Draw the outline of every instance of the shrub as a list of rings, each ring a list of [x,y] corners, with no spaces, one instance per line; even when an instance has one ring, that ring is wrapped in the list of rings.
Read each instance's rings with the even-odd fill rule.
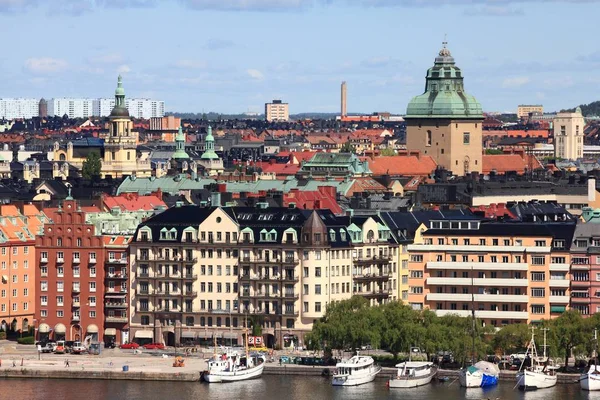
[[[33,336],[28,336],[26,337],[18,338],[17,341],[18,344],[25,344],[27,345],[36,343]]]
[[[0,340],[6,340],[7,336],[6,332],[4,331],[0,331]]]

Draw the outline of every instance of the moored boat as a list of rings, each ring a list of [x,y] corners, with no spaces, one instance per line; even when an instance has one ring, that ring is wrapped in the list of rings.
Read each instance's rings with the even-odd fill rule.
[[[381,371],[381,367],[375,364],[374,359],[369,356],[361,356],[357,354],[348,360],[337,363],[332,380],[332,386],[356,386],[371,382],[375,379],[376,375]]]
[[[415,362],[410,361],[396,364],[398,370],[396,376],[388,381],[388,387],[393,388],[413,388],[429,384],[437,372],[437,368],[430,362]]]
[[[597,331],[595,328],[594,332],[595,354],[594,364],[590,363],[588,367],[580,377],[580,385],[583,390],[594,391],[600,390],[600,366],[598,366],[598,348]]]
[[[532,331],[532,338],[526,352],[527,356],[525,361],[521,365],[521,369],[529,360],[529,366],[519,371],[516,377],[518,386],[520,390],[534,390],[548,388],[555,386],[557,382],[556,367],[550,365],[548,358],[546,356],[546,329],[544,329],[544,356],[541,358],[538,357],[534,339],[534,334]]]

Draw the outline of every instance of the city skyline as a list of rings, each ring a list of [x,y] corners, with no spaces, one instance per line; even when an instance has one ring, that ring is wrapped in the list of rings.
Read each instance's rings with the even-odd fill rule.
[[[164,100],[168,111],[240,113],[246,111],[260,112],[266,102],[279,98],[290,105],[290,113],[313,112],[340,112],[339,84],[348,81],[348,113],[386,111],[403,115],[410,98],[423,92],[425,70],[431,66],[446,33],[450,49],[465,77],[465,88],[481,102],[485,111],[515,111],[518,104],[543,104],[548,112],[595,101],[600,84],[595,72],[600,64],[600,48],[588,35],[599,1],[585,0],[545,2],[530,0],[504,2],[490,1],[460,1],[451,6],[432,1],[336,0],[311,1],[297,0],[164,1],[140,0],[121,2],[112,0],[83,2],[68,0],[56,1],[52,9],[36,1],[0,1],[0,31],[7,37],[14,36],[17,25],[19,39],[5,43],[6,57],[0,65],[5,83],[0,97],[110,97],[117,74],[123,74],[128,97],[145,97]],[[164,26],[150,31],[148,26]],[[544,18],[538,18],[542,5]]]

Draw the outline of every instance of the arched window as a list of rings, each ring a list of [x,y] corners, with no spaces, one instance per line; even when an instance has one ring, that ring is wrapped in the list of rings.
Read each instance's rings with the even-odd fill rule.
[[[369,241],[373,241],[374,239],[374,232],[373,230],[369,230],[367,234],[367,240]]]

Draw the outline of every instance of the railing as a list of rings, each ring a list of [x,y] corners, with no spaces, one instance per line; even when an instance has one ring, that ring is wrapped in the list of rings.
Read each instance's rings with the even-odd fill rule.
[[[107,303],[103,306],[106,308],[128,308],[128,303]]]
[[[106,279],[127,279],[127,274],[124,274],[120,273],[118,274],[108,274],[106,275]]]
[[[72,303],[72,307],[80,308],[78,307],[80,307],[80,303],[79,301],[75,301]]]
[[[79,264],[80,262],[80,258],[78,257],[73,257],[73,263]]]
[[[125,258],[122,258],[118,259],[107,259],[106,263],[111,264],[127,264],[128,262],[129,261]]]
[[[41,257],[40,260],[41,263],[46,263],[48,262],[48,258],[47,256],[45,257]]]
[[[56,262],[59,263],[64,263],[64,257],[57,257]]]
[[[94,256],[94,258],[90,257],[89,259],[89,263],[94,264],[98,261],[97,260]]]
[[[79,293],[80,291],[80,285],[72,285],[72,292]]]
[[[105,322],[114,323],[127,323],[128,321],[128,317],[124,316],[106,316],[105,318]]]
[[[71,318],[72,321],[76,322],[80,321],[80,316],[73,315]]]
[[[198,279],[198,275],[196,274],[186,274],[188,273],[184,274],[184,279],[191,279],[195,280]]]

